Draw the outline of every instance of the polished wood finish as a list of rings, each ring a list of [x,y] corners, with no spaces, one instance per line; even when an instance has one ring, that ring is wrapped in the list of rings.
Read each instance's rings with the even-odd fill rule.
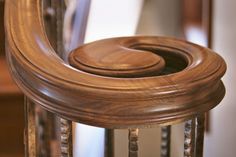
[[[106,39],[83,45],[70,53],[69,62],[73,67],[67,65],[58,57],[48,41],[43,28],[41,14],[41,0],[14,0],[6,2],[6,16],[5,20],[7,53],[7,57],[13,77],[26,96],[50,112],[61,116],[62,125],[61,129],[62,156],[70,156],[71,148],[69,140],[71,121],[112,129],[121,128],[129,129],[129,157],[138,157],[138,128],[143,127],[148,127],[159,124],[164,125],[171,125],[188,120],[185,127],[185,147],[184,156],[189,157],[202,154],[202,146],[203,139],[202,128],[203,120],[197,120],[199,115],[202,115],[217,105],[223,98],[225,93],[225,89],[221,79],[226,70],[226,65],[223,59],[217,54],[211,50],[195,44],[181,40],[172,38],[148,36],[129,37],[125,37]],[[201,147],[197,148],[195,144],[200,144]]]
[[[203,46],[205,46],[209,48],[212,48],[212,33],[213,13],[213,0],[190,0],[192,1],[186,0],[182,0],[182,29],[185,39],[191,42],[194,42]],[[210,131],[210,112],[206,113],[206,118],[205,125],[206,125],[205,129],[206,131]]]
[[[5,42],[4,19],[4,1],[0,1],[0,34],[1,32],[0,39],[0,124],[1,122],[0,131],[0,157],[23,157],[24,147],[24,103],[24,98],[23,94],[16,85],[13,81],[10,75],[6,61],[5,56]]]
[[[66,65],[58,58],[48,42],[42,28],[40,14],[37,10],[40,10],[40,1],[32,1],[31,5],[26,5],[23,0],[6,4],[6,23],[8,51],[8,58],[15,80],[27,96],[36,101],[49,111],[59,114],[68,119],[97,126],[109,128],[116,128],[147,125],[165,123],[175,120],[182,121],[200,113],[207,111],[219,103],[224,95],[224,87],[220,80],[225,71],[226,66],[222,58],[211,50],[183,41],[175,39],[155,37],[132,37],[113,39],[121,41],[121,47],[126,47],[135,51],[140,51],[138,49],[149,51],[165,58],[168,70],[164,70],[164,72],[177,72],[170,75],[164,75],[149,77],[119,79],[117,78],[91,74],[80,70],[76,70]],[[23,44],[19,41],[28,41],[32,44]],[[16,15],[15,12],[22,10],[26,10]],[[38,17],[32,19],[31,16]],[[215,97],[215,99],[210,98]]]
[[[42,0],[42,11],[44,28],[50,43],[52,45],[53,49],[55,49],[58,56],[62,58],[64,53],[63,38],[62,34],[63,26],[64,13],[66,8],[65,5],[65,1],[63,0]],[[48,156],[59,156],[60,150],[60,136],[61,138],[60,129],[60,119],[56,115],[49,112],[48,111],[41,108],[40,110],[43,114],[44,115],[40,117],[45,117],[43,118],[45,126],[43,126],[44,128],[43,130],[44,134],[45,138],[46,137],[44,141],[49,141],[44,146],[44,147],[48,147],[46,153],[47,151]]]
[[[104,76],[125,77],[132,77],[139,76],[152,75],[153,73],[158,74],[158,72],[161,72],[165,65],[164,59],[153,53],[148,52],[140,50],[134,51],[132,48],[134,41],[130,41],[130,43],[119,43],[122,42],[120,39],[115,39],[109,40],[101,40],[81,47],[72,52],[70,56],[70,64],[78,69],[91,73]]]
[[[139,78],[138,74],[136,79],[133,79],[132,73],[122,77],[122,75],[118,77],[120,79],[115,80],[110,77],[105,77],[109,80],[113,79],[114,82],[123,80],[123,85],[132,79],[132,83],[136,81],[144,81],[143,88],[150,83],[155,87],[160,87],[159,90],[152,89],[154,93],[158,95],[157,97],[152,96],[150,100],[145,99],[146,93],[144,89],[140,89],[141,94],[139,95],[139,99],[136,97],[138,92],[132,97],[131,101],[127,102],[129,98],[127,98],[132,91],[131,84],[130,84],[129,94],[123,94],[122,106],[116,103],[119,99],[115,99],[116,102],[111,102],[107,101],[108,104],[104,106],[97,105],[96,110],[98,106],[102,112],[111,113],[117,116],[120,115],[119,120],[129,116],[130,120],[124,121],[121,125],[123,125],[129,121],[135,116],[135,122],[133,123],[138,123],[138,120],[143,120],[147,125],[150,121],[150,120],[155,121],[155,116],[162,117],[163,109],[171,108],[169,110],[165,110],[168,115],[166,121],[168,118],[179,119],[176,117],[178,114],[182,115],[192,113],[193,109],[197,115],[197,113],[194,106],[201,110],[211,106],[206,99],[210,98],[214,91],[218,91],[216,97],[218,97],[219,91],[224,93],[223,87],[220,82],[214,82],[220,86],[216,86],[211,93],[206,87],[212,83],[203,85],[205,81],[205,77],[213,78],[216,76],[210,76],[217,68],[220,75],[224,74],[225,65],[217,54],[208,49],[189,43],[175,39],[152,37],[128,37],[124,38],[119,38],[107,39],[82,46],[71,53],[69,61],[72,65],[80,70],[87,71],[80,67],[78,62],[75,62],[75,58],[78,57],[78,54],[82,55],[89,50],[89,54],[93,54],[106,51],[106,46],[107,44],[109,49],[113,43],[114,52],[119,53],[118,48],[131,50],[140,52],[140,50],[153,54],[154,53],[165,60],[165,67],[155,75],[146,73],[146,77]],[[94,64],[93,61],[100,65],[101,55],[94,55],[90,58],[93,60],[86,65],[91,68]],[[116,64],[115,60],[122,60],[122,51],[120,56],[111,54],[115,66]],[[133,60],[128,62],[130,65],[126,68],[128,69],[136,64],[134,60],[136,60],[135,56],[132,56]],[[177,112],[170,117],[173,105],[177,108]],[[175,91],[178,96],[174,97],[170,97]],[[211,58],[217,62],[206,61]],[[93,70],[91,73],[95,74],[98,68]],[[145,121],[146,116],[151,116],[150,119]],[[171,85],[177,87],[175,88],[168,89]],[[182,108],[188,109],[192,112],[187,112]],[[215,62],[219,65],[213,68]],[[204,95],[198,95],[201,90]],[[187,106],[191,103],[192,109]],[[122,92],[117,92],[119,97]],[[202,104],[209,104],[204,106],[200,107]],[[112,69],[111,71],[116,71],[116,69]],[[156,120],[162,120],[156,117]],[[100,46],[102,42],[104,46]],[[193,101],[192,97],[196,97]],[[104,79],[103,75],[99,74]],[[92,48],[94,46],[98,49]],[[182,87],[184,92],[182,94]],[[215,101],[214,104],[218,104]],[[113,105],[109,105],[110,102]],[[137,115],[143,115],[141,116],[136,116]],[[151,93],[149,93],[150,98]],[[136,103],[132,105],[135,101]],[[112,110],[113,108],[117,110]]]

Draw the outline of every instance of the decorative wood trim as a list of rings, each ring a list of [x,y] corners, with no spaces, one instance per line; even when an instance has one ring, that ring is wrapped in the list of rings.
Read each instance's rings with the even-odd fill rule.
[[[159,56],[165,59],[168,63],[166,67],[178,67],[177,71],[171,74],[165,74],[141,77],[129,77],[125,78],[109,77],[87,72],[83,70],[73,68],[65,64],[56,54],[50,45],[48,41],[43,28],[40,4],[41,0],[12,0],[6,2],[6,16],[5,20],[7,53],[7,58],[14,78],[21,89],[30,99],[36,102],[51,112],[58,114],[67,119],[91,125],[109,128],[123,128],[138,127],[163,123],[167,123],[171,124],[186,120],[200,113],[204,113],[217,105],[223,98],[225,91],[223,84],[220,80],[226,70],[226,65],[223,59],[218,55],[209,49],[184,41],[171,38],[157,37],[129,37],[104,40],[97,43],[104,42],[104,45],[95,49],[106,48],[108,42],[114,43],[113,48],[118,50],[125,49],[129,52],[137,53],[137,51],[141,53],[148,52]],[[92,43],[78,48],[81,50],[85,50],[91,46],[93,47],[96,43]]]
[[[26,118],[27,125],[25,139],[27,155],[31,157],[37,156],[36,140],[35,133],[35,113],[31,100],[53,113],[61,116],[61,153],[63,157],[72,157],[72,137],[71,120],[95,126],[103,127],[112,129],[117,128],[129,128],[129,157],[138,157],[138,127],[147,126],[158,124],[166,124],[171,125],[199,115],[202,115],[218,104],[223,98],[225,93],[225,89],[221,79],[226,70],[226,64],[222,58],[211,50],[182,40],[171,38],[148,36],[114,38],[101,40],[81,46],[72,52],[69,57],[69,62],[73,67],[67,65],[58,57],[48,41],[42,21],[41,0],[13,0],[6,1],[5,16],[7,58],[9,63],[11,72],[18,85],[30,100],[26,102]],[[203,128],[204,118],[201,116],[186,122],[185,128],[185,137],[184,156],[189,157],[202,156],[203,148]],[[170,149],[167,142],[164,149]],[[163,142],[166,140],[170,142],[167,137],[163,137]],[[168,152],[163,154],[168,157]],[[39,156],[45,156],[45,154],[39,154]]]

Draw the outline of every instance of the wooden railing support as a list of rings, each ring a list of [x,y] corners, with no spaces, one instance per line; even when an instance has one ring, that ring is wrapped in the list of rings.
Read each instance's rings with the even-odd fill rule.
[[[36,151],[36,133],[35,110],[35,106],[33,102],[31,101],[26,97],[25,98],[25,131],[24,135],[25,151],[25,157],[36,157],[37,152]]]
[[[215,107],[224,97],[225,89],[221,79],[226,70],[226,64],[220,56],[211,50],[185,41],[171,38],[149,36],[125,37],[106,39],[83,45],[71,52],[68,59],[71,66],[67,65],[58,57],[48,41],[43,24],[41,13],[41,0],[13,0],[6,1],[5,16],[6,44],[7,58],[12,75],[19,87],[29,99],[35,102],[46,110],[62,117],[61,122],[61,150],[62,156],[72,156],[71,131],[71,125],[72,121],[109,129],[129,129],[129,157],[138,157],[138,128],[149,127],[156,125],[165,126],[187,121],[185,128],[185,146],[184,157],[201,157],[203,153],[203,135],[204,113]],[[26,151],[30,157],[37,155],[35,135],[34,111],[26,103]],[[163,145],[163,155],[168,156],[170,142],[169,138],[170,134],[168,128],[163,128],[163,132],[167,130],[167,136],[163,136],[163,142],[168,142]]]
[[[161,157],[170,157],[170,153],[171,149],[170,151],[171,139],[171,126],[165,126],[161,128]]]
[[[66,120],[62,118],[60,119],[61,125],[61,157],[72,157],[73,155],[73,151],[72,134],[72,122],[68,120]]]

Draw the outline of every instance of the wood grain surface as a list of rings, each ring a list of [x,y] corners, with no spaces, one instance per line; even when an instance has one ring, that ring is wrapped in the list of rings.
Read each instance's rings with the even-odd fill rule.
[[[72,53],[71,62],[75,68],[65,64],[56,54],[54,50],[49,43],[42,24],[40,0],[13,0],[11,1],[6,1],[5,21],[7,45],[7,58],[11,68],[11,72],[18,85],[25,94],[31,99],[41,105],[49,111],[60,115],[64,118],[78,122],[106,128],[134,128],[144,126],[149,126],[155,124],[170,124],[175,123],[189,119],[198,114],[206,112],[218,104],[222,99],[225,93],[225,89],[221,80],[226,70],[226,65],[223,59],[217,54],[211,50],[185,41],[171,38],[147,36],[115,38],[103,40],[90,44],[81,47]],[[161,64],[160,68],[155,68],[146,73],[144,69],[148,67],[153,67],[163,59],[165,64]],[[119,75],[121,71],[132,71],[127,73]],[[78,63],[83,64],[82,68]],[[129,66],[121,66],[125,64]]]
[[[119,38],[113,39],[101,40],[94,43],[89,44],[85,46],[82,46],[72,52],[70,56],[70,64],[78,69],[82,70],[87,72],[105,76],[124,77],[146,76],[149,74],[151,75],[156,74],[162,70],[165,66],[165,62],[163,58],[148,51],[140,50],[133,51],[132,46],[133,42],[127,43],[123,43]]]

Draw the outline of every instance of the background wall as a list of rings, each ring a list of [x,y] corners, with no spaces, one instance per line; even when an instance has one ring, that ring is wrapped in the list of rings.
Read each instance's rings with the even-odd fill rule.
[[[146,35],[150,35],[169,36],[178,36],[180,35],[181,15],[180,17],[181,7],[181,3],[179,3],[183,0],[146,0],[143,7],[142,14],[141,14],[136,34],[140,35],[144,34]]]
[[[236,89],[236,84],[235,86],[236,78],[236,61],[235,63],[236,55],[236,17],[235,19],[236,11],[236,0],[214,0],[213,27],[213,49],[221,55],[222,55],[225,60],[227,64],[227,70],[226,74],[223,79],[224,83],[226,87],[226,95],[224,99],[221,104],[212,111],[211,132],[206,135],[205,142],[205,157],[235,157],[236,155],[236,108],[236,95],[235,97]]]
[[[138,22],[138,17],[142,4],[142,0],[127,0],[117,1],[105,0],[101,3],[96,0],[92,2],[91,12],[89,18],[88,27],[86,37],[86,42],[107,37],[134,35],[137,24],[138,26],[136,31],[138,35],[143,35],[180,36],[180,0],[146,0],[143,6],[143,9],[140,18]],[[236,123],[234,122],[236,118],[236,96],[234,96],[236,89],[234,82],[236,82],[236,72],[234,68],[236,64],[235,60],[236,56],[235,49],[236,51],[236,19],[234,16],[236,13],[236,0],[214,0],[213,37],[213,49],[218,52],[223,56],[227,63],[228,67],[227,73],[223,79],[227,90],[225,98],[220,105],[211,112],[211,132],[206,134],[205,139],[205,146],[204,151],[205,157],[220,157],[224,156],[229,157],[235,157],[236,151]],[[159,148],[160,138],[160,128],[154,128],[150,129],[142,129],[140,132],[140,157],[156,157],[160,150]],[[173,126],[174,133],[172,135],[172,157],[183,157],[183,124]],[[128,153],[128,134],[126,130],[115,131],[115,157],[126,157]],[[90,145],[87,150],[90,151],[92,147]]]
[[[213,49],[221,55],[225,59],[228,68],[226,74],[223,79],[226,87],[226,95],[221,104],[211,111],[211,128],[210,132],[205,135],[205,141],[204,153],[205,157],[235,157],[236,151],[235,147],[236,145],[236,104],[235,106],[236,98],[235,94],[236,92],[236,88],[235,84],[236,80],[236,52],[236,17],[235,19],[236,11],[236,0],[214,0],[213,11]],[[146,0],[144,6],[140,19],[137,31],[137,34],[142,35],[142,34],[155,35],[176,36],[180,36],[179,26],[181,18],[179,12],[179,0]],[[159,152],[159,139],[160,129],[155,129],[141,130],[140,145],[140,156],[154,157],[154,154]],[[182,144],[183,138],[182,136],[183,126],[179,125],[174,126],[175,134],[172,135],[173,139],[172,144],[172,157],[182,157],[183,149]],[[126,137],[122,136],[117,142],[120,142],[122,147],[117,148],[117,151],[126,152],[125,148],[126,146]]]

